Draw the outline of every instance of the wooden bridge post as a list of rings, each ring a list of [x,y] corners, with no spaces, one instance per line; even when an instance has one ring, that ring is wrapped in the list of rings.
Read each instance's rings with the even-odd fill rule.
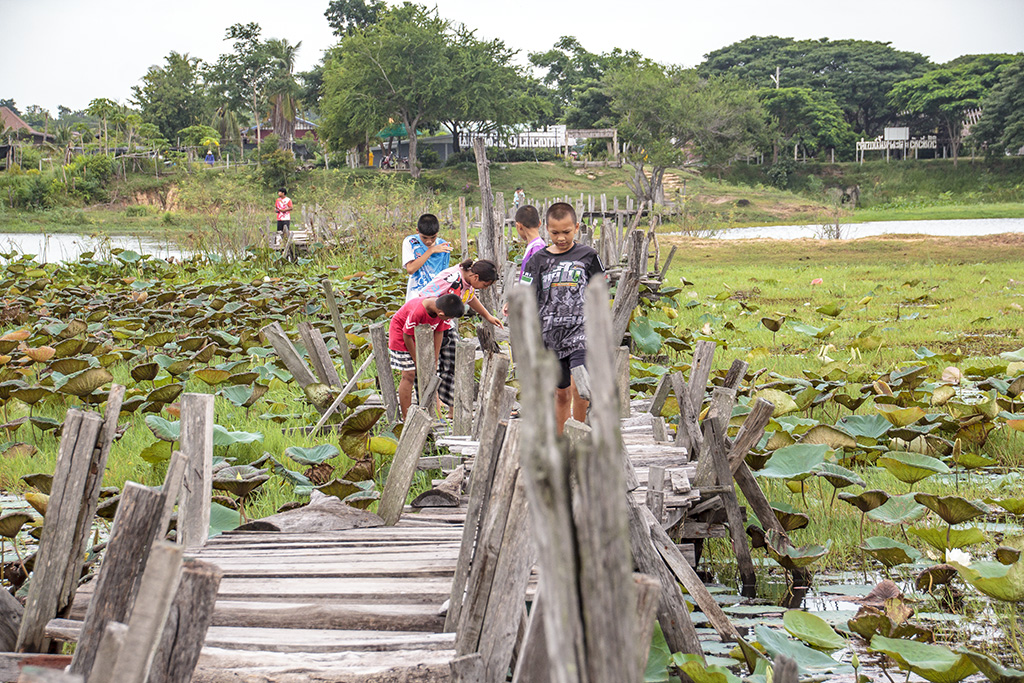
[[[419,325],[414,328],[416,348],[415,348],[417,403],[432,416],[435,412],[431,393],[429,389],[432,380],[437,376],[437,358],[435,357],[434,330],[426,325]]]
[[[73,408],[68,411],[64,425],[43,533],[17,640],[17,650],[21,652],[43,652],[49,641],[44,636],[45,625],[58,613],[58,603],[68,575],[78,563],[71,553],[73,548],[83,542],[75,539],[86,483],[103,420],[99,415]]]
[[[473,406],[477,389],[475,379],[475,346],[472,342],[459,339],[456,343],[456,349],[454,387],[454,404],[452,408],[453,425],[452,430],[453,435],[469,435],[472,431]]]
[[[329,386],[340,387],[342,383],[320,331],[308,322],[300,322],[297,327],[301,339],[306,348],[307,354],[318,379],[321,383]]]
[[[185,393],[181,401],[181,452],[188,458],[179,507],[178,530],[180,541],[186,550],[198,549],[205,544],[209,534],[212,476],[214,411],[214,396],[210,394]]]
[[[431,410],[422,406],[411,406],[406,420],[378,506],[378,514],[384,521],[385,525],[392,526],[399,521],[416,470],[416,466],[432,427]]]
[[[302,389],[316,381],[312,373],[282,329],[279,323],[275,322],[262,328],[261,333],[264,339],[270,343],[278,356]]]
[[[321,284],[329,310],[331,314],[332,322],[346,374],[346,379],[352,379],[354,368],[348,340],[344,326],[341,320],[339,308],[334,294],[331,282],[328,278],[322,278]]]
[[[384,321],[370,325],[370,333],[372,348],[372,353],[377,370],[378,383],[385,408],[388,421],[394,424],[398,419],[398,404],[393,372],[391,368],[388,341],[388,329]]]

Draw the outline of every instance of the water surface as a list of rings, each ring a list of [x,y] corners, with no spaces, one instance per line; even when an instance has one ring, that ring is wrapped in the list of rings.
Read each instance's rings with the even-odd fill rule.
[[[1024,232],[1024,218],[1000,218],[998,219],[962,219],[940,220],[887,221],[841,224],[841,235],[843,239],[852,239],[893,234],[921,234],[935,236],[977,236],[1016,232]],[[717,232],[714,237],[718,239],[739,239],[762,238],[784,239],[815,238],[823,237],[824,230],[821,225],[802,225],[800,226],[775,226],[736,228]]]

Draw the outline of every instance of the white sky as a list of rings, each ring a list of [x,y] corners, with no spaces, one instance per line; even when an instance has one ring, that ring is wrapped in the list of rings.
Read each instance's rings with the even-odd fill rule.
[[[964,54],[1024,51],[1024,0],[645,0],[626,2],[599,0],[435,0],[441,16],[477,29],[479,38],[500,38],[523,53],[547,50],[562,35],[575,35],[587,50],[598,53],[617,47],[636,50],[656,61],[693,66],[707,53],[753,35],[776,35],[800,39],[849,38],[891,42],[894,48],[918,52],[940,63]],[[107,97],[125,103],[150,65],[161,64],[171,50],[213,61],[231,45],[222,39],[229,24],[255,21],[263,27],[263,36],[302,41],[297,69],[308,70],[335,41],[323,15],[329,0],[40,0],[0,0],[0,16],[4,31],[4,55],[0,60],[0,98],[13,98],[21,109],[36,103],[56,114],[58,104],[81,110],[94,97]]]

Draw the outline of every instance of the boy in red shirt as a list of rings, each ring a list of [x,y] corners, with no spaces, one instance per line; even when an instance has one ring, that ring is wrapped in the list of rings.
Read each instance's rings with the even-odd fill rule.
[[[389,328],[389,352],[392,369],[401,371],[401,378],[398,390],[398,396],[403,421],[407,415],[416,381],[416,366],[415,327],[419,325],[429,325],[433,331],[435,364],[438,358],[444,331],[442,325],[446,320],[463,316],[466,308],[460,297],[455,294],[448,294],[438,297],[417,298],[406,302],[392,318]]]

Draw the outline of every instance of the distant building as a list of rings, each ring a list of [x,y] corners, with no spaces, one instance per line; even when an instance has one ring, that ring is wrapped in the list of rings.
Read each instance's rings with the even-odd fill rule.
[[[0,126],[3,130],[12,129],[16,132],[24,131],[20,134],[30,136],[34,143],[38,144],[54,139],[53,135],[40,132],[37,131],[7,106],[0,107]]]

